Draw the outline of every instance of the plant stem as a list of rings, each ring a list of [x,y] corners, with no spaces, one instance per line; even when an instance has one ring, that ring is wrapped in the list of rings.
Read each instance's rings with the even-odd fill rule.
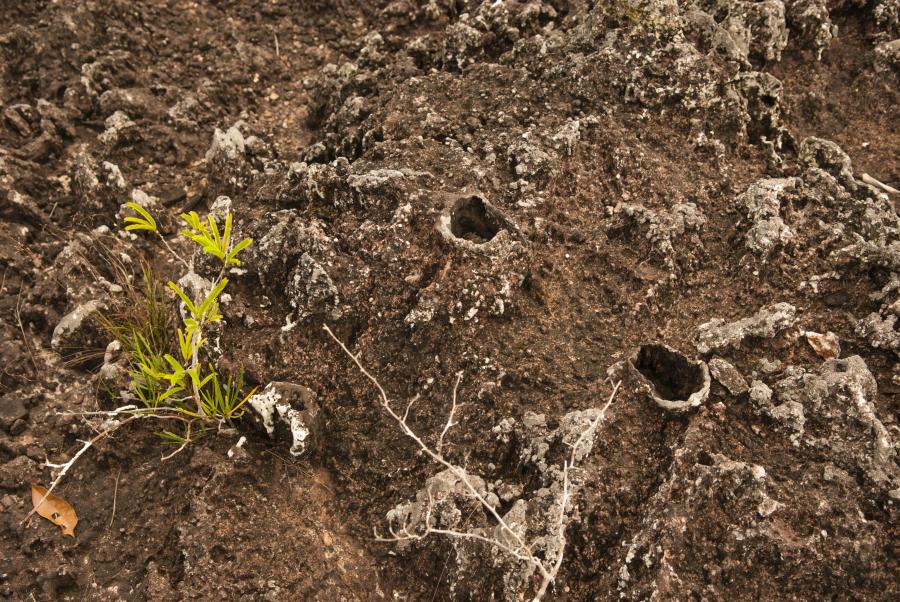
[[[181,263],[186,268],[190,271],[192,269],[186,261],[178,254],[174,251],[165,238],[157,229],[156,233],[164,245],[171,255]]]

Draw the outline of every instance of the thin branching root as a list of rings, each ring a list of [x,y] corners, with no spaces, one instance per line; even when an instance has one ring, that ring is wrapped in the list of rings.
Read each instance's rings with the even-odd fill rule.
[[[114,410],[98,412],[68,413],[61,413],[65,415],[77,415],[82,417],[93,416],[103,416],[105,419],[101,425],[95,429],[96,433],[91,439],[80,440],[81,446],[66,462],[58,463],[51,463],[48,458],[45,462],[45,466],[53,470],[55,475],[45,494],[29,513],[20,522],[26,522],[36,511],[46,498],[50,496],[69,471],[87,451],[105,439],[109,437],[116,431],[139,418],[172,418],[173,416],[159,415],[132,405],[128,405]]]
[[[380,383],[326,325],[326,331],[378,391],[380,405],[423,453],[443,469],[429,479],[414,500],[397,506],[387,513],[388,524],[386,536],[375,532],[377,540],[406,546],[434,535],[446,536],[454,547],[460,572],[464,574],[477,562],[483,562],[487,551],[490,563],[504,569],[504,595],[509,600],[519,600],[521,593],[533,589],[533,600],[542,600],[556,579],[563,561],[566,543],[566,530],[576,511],[573,499],[581,483],[578,467],[591,451],[596,433],[618,391],[620,383],[616,383],[604,407],[566,413],[555,430],[548,427],[543,415],[526,414],[522,425],[508,418],[493,430],[501,441],[512,443],[513,439],[521,443],[520,456],[523,463],[535,467],[543,485],[526,498],[521,487],[489,483],[446,458],[442,450],[448,432],[456,423],[457,393],[462,374],[457,375],[452,394],[452,403],[447,420],[433,447],[408,426],[409,407],[403,414],[397,412]],[[547,457],[561,445],[566,449],[561,467]],[[472,523],[472,518],[486,515],[491,520]],[[501,501],[509,509],[501,512]]]

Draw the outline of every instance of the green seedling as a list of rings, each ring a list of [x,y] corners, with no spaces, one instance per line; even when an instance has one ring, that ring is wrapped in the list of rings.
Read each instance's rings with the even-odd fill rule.
[[[230,282],[224,274],[228,267],[241,265],[239,254],[253,243],[251,238],[232,241],[232,214],[227,213],[221,230],[214,215],[210,214],[203,220],[195,211],[180,215],[186,227],[179,232],[186,239],[193,242],[200,250],[221,261],[221,269],[208,292],[193,298],[175,282],[168,281],[167,286],[187,311],[180,326],[176,327],[171,307],[149,269],[144,269],[145,291],[141,314],[137,320],[104,318],[104,325],[121,343],[125,351],[130,354],[129,370],[135,394],[145,407],[152,410],[166,408],[176,411],[185,420],[185,433],[181,435],[168,431],[157,433],[167,443],[184,445],[202,434],[211,424],[227,422],[241,417],[244,412],[243,406],[256,389],[242,396],[243,372],[236,378],[223,378],[211,363],[205,363],[200,359],[207,339],[203,333],[208,326],[224,319],[219,309],[221,296]],[[187,261],[175,252],[159,231],[157,222],[147,210],[135,203],[126,203],[137,215],[124,217],[126,231],[145,231],[157,234],[177,260],[189,267]]]

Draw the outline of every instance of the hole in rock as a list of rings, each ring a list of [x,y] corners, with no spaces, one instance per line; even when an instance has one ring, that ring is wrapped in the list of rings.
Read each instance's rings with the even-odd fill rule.
[[[451,220],[451,231],[454,236],[478,243],[483,243],[493,239],[502,227],[498,220],[490,214],[483,200],[476,195],[459,200],[453,209]]]
[[[654,386],[659,396],[665,399],[673,401],[687,400],[690,395],[702,389],[704,382],[704,376],[701,367],[688,361],[683,355],[671,351],[660,345],[649,344],[641,346],[635,366]]]
[[[702,451],[698,456],[697,463],[704,466],[713,466],[715,462],[713,458],[710,453],[706,451]]]

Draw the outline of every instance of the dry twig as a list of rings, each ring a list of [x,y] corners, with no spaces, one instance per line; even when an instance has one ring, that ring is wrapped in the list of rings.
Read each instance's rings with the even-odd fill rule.
[[[67,473],[82,455],[102,440],[134,420],[144,418],[150,418],[184,420],[184,418],[176,415],[164,415],[156,412],[169,410],[178,411],[172,408],[143,409],[133,405],[127,405],[108,411],[80,412],[59,413],[61,415],[92,416],[103,416],[114,418],[124,415],[129,417],[99,432],[92,438],[88,440],[81,440],[82,446],[67,462],[56,464],[45,460],[45,466],[59,471],[44,496],[20,522],[24,522],[34,515],[35,511],[53,491]]]
[[[45,465],[50,468],[56,468],[61,469],[42,498],[26,516],[19,522],[24,522],[29,519],[52,492],[66,474],[82,455],[89,449],[104,438],[108,436],[115,431],[143,415],[133,414],[127,418],[102,431],[90,440],[81,440],[82,446],[76,454],[66,462],[61,464],[56,464],[46,461]]]
[[[866,173],[862,173],[861,179],[864,183],[868,184],[880,189],[885,192],[891,194],[900,194],[900,190],[898,190],[880,181]]]
[[[114,490],[114,495],[110,520],[107,527],[107,531],[111,528],[115,517],[117,500],[117,495],[119,480],[121,473],[121,466],[117,473]]]
[[[411,402],[402,416],[395,411],[383,387],[352,352],[335,335],[327,325],[323,328],[378,391],[380,405],[396,422],[405,435],[415,442],[421,451],[436,463],[448,470],[464,485],[468,492],[494,519],[500,528],[498,535],[490,537],[474,532],[468,532],[435,527],[432,520],[433,501],[431,489],[426,487],[428,502],[425,513],[424,528],[421,532],[410,532],[408,524],[401,525],[399,531],[395,530],[393,524],[389,524],[390,537],[380,537],[376,530],[376,539],[380,541],[397,542],[422,540],[432,534],[442,535],[452,538],[479,541],[500,550],[535,569],[542,578],[533,600],[537,602],[542,599],[559,572],[563,559],[565,544],[566,509],[570,501],[570,472],[576,468],[576,462],[590,450],[583,447],[591,440],[617,393],[621,383],[616,383],[606,403],[593,420],[579,435],[562,470],[562,493],[558,503],[559,510],[558,523],[553,531],[556,538],[556,554],[547,553],[539,557],[533,551],[538,542],[526,542],[521,535],[510,527],[493,504],[489,502],[473,483],[465,469],[447,460],[442,454],[443,438],[453,424],[453,417],[457,407],[457,390],[462,374],[458,373],[453,392],[452,406],[447,421],[433,450],[409,426],[407,419]]]

